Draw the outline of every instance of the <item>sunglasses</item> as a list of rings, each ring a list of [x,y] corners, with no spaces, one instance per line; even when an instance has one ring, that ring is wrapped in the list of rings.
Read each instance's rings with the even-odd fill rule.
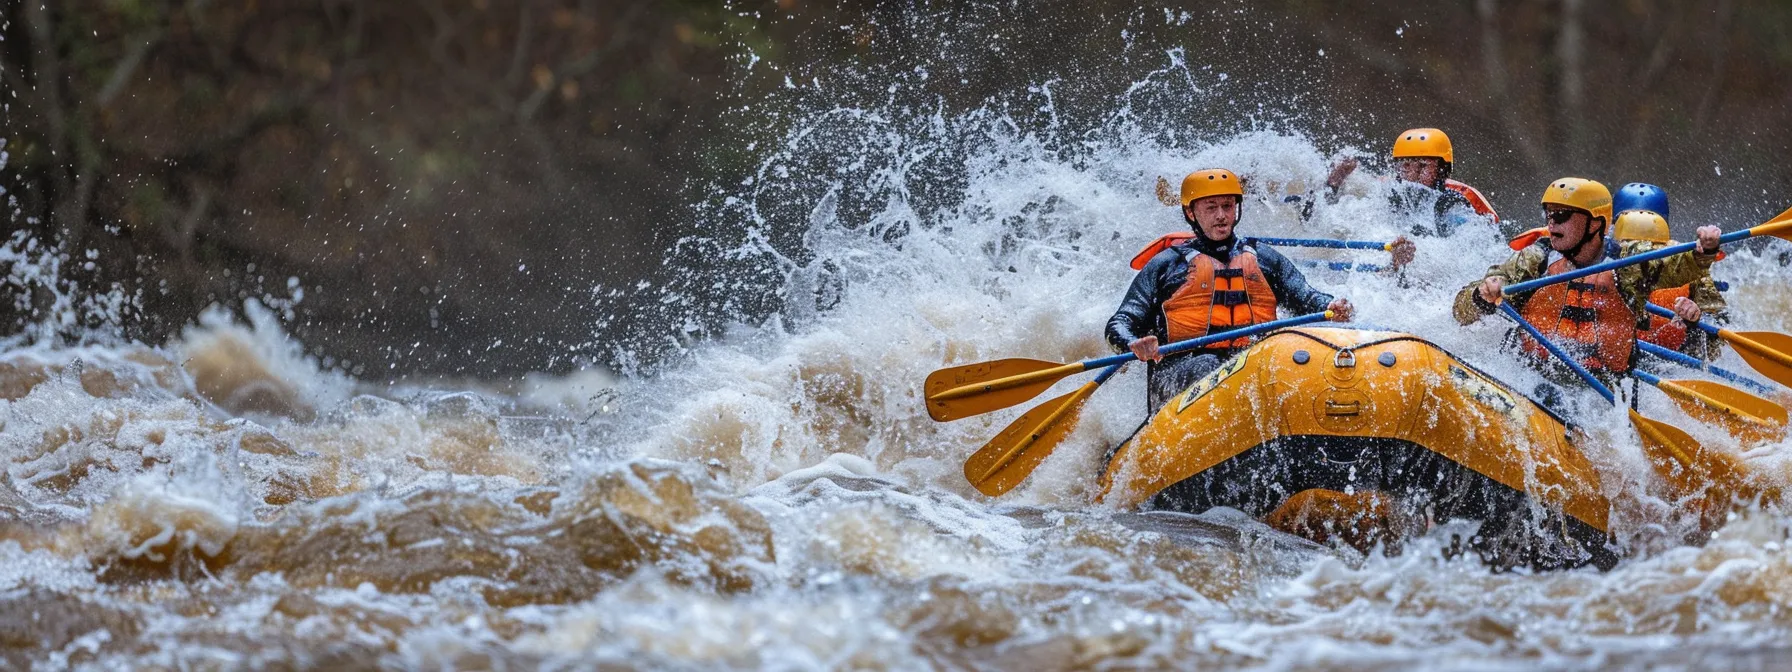
[[[1546,210],[1544,213],[1545,218],[1550,221],[1557,224],[1564,224],[1580,213],[1577,211],[1565,210],[1551,212]]]

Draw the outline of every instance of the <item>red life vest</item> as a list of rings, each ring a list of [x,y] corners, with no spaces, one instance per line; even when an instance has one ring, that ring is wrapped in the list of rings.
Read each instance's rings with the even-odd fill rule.
[[[1205,254],[1191,253],[1186,281],[1162,306],[1170,343],[1208,335],[1212,331],[1218,331],[1276,320],[1277,303],[1272,289],[1261,270],[1254,252],[1241,249],[1234,253],[1229,265]],[[1250,345],[1249,336],[1208,346],[1237,348]]]
[[[1687,340],[1687,326],[1680,322],[1651,314],[1650,328],[1638,330],[1637,338],[1670,349],[1679,350]],[[1649,301],[1653,304],[1672,309],[1677,298],[1690,297],[1690,285],[1674,288],[1657,290],[1651,293]]]
[[[1491,217],[1496,223],[1500,221],[1498,216],[1485,197],[1474,187],[1452,179],[1446,179],[1444,187],[1461,195],[1467,200],[1473,210],[1480,215]]]
[[[1537,290],[1519,313],[1547,337],[1572,355],[1581,357],[1581,363],[1589,369],[1622,373],[1629,370],[1635,344],[1637,319],[1617,289],[1614,271],[1608,271]],[[1522,339],[1524,351],[1542,359],[1550,358],[1547,350],[1525,333]],[[1575,269],[1565,258],[1549,264],[1546,275],[1556,275]]]

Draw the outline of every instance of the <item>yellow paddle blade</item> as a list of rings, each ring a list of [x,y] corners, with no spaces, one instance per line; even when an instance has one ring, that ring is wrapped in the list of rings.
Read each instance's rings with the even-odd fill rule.
[[[1759,373],[1783,385],[1792,386],[1792,336],[1771,332],[1736,332],[1720,329],[1719,336],[1734,347],[1747,364]]]
[[[1777,237],[1788,240],[1792,240],[1792,208],[1789,208],[1768,221],[1751,229],[1752,235],[1756,236],[1767,235]]]
[[[1780,440],[1785,437],[1788,418],[1787,409],[1773,402],[1722,384],[1700,380],[1663,380],[1658,387],[1690,415],[1704,422],[1721,426],[1729,433],[1744,442],[1755,443]]]
[[[1098,385],[1093,380],[1073,391],[1035,407],[1011,423],[998,435],[964,462],[964,473],[968,481],[983,494],[994,497],[1004,494],[1026,479],[1075,427],[1081,406]]]
[[[950,421],[1003,409],[1023,403],[1041,394],[1059,379],[1084,370],[1080,364],[1068,364],[1021,358],[1010,358],[936,370],[925,379],[924,390],[929,416],[936,421]]]
[[[1683,430],[1645,417],[1631,409],[1629,415],[1641,438],[1644,451],[1663,478],[1680,494],[1700,494],[1714,487],[1741,498],[1750,498],[1763,493],[1751,473],[1735,456],[1705,448]]]

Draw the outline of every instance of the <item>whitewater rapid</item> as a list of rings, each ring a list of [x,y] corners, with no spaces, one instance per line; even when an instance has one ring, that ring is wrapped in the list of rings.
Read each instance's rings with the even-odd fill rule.
[[[1068,669],[1162,667],[1551,669],[1596,666],[1765,667],[1786,653],[1792,580],[1785,513],[1745,507],[1701,544],[1679,502],[1664,501],[1622,413],[1587,403],[1580,409],[1626,559],[1614,571],[1499,572],[1444,550],[1449,528],[1418,540],[1396,557],[1315,546],[1220,511],[1177,525],[1092,504],[1101,457],[1143,420],[1142,370],[1128,370],[1094,396],[1074,434],[1016,491],[991,500],[963,480],[961,462],[1027,407],[945,424],[928,421],[919,396],[922,377],[940,366],[1010,356],[1069,361],[1108,353],[1100,332],[1133,274],[1125,263],[1151,239],[1185,225],[1151,193],[1155,179],[1226,166],[1250,179],[1242,234],[1387,240],[1407,230],[1368,169],[1304,223],[1296,214],[1333,157],[1300,132],[1275,128],[1193,140],[1158,133],[1123,99],[1097,133],[1027,129],[994,105],[964,114],[897,106],[816,108],[797,120],[752,175],[694,210],[729,227],[710,239],[681,241],[734,273],[697,268],[662,298],[675,307],[706,285],[776,291],[774,313],[713,328],[653,374],[619,377],[601,372],[450,384],[362,380],[319,363],[283,333],[272,299],[213,311],[174,342],[154,347],[71,329],[85,319],[53,317],[0,354],[0,658],[13,668],[250,667]],[[1509,253],[1485,221],[1450,240],[1424,239],[1404,282],[1390,275],[1309,269],[1315,286],[1356,302],[1359,322],[1422,335],[1523,390],[1538,379],[1499,348],[1506,326],[1495,319],[1462,329],[1448,315],[1453,292]],[[1786,272],[1769,257],[1742,251],[1717,267],[1743,327],[1787,331]],[[5,251],[17,284],[59,285],[44,254],[18,238]],[[77,289],[56,314],[120,312],[129,300]],[[1642,408],[1720,446],[1729,440],[1647,395]],[[1752,448],[1748,464],[1787,480],[1782,444]],[[1139,89],[1176,88],[1201,77],[1174,60]],[[1287,250],[1291,257],[1386,262],[1375,253]]]

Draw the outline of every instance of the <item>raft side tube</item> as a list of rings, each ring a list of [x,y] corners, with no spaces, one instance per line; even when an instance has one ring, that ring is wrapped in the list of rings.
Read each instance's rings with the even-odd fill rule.
[[[1383,465],[1413,461],[1409,447],[1417,447],[1486,480],[1480,487],[1500,486],[1515,496],[1492,498],[1512,507],[1560,512],[1589,531],[1574,538],[1608,534],[1609,503],[1600,492],[1598,476],[1585,456],[1570,443],[1570,427],[1528,398],[1428,342],[1405,334],[1336,327],[1305,327],[1275,333],[1229,361],[1165,405],[1134,438],[1117,451],[1102,476],[1100,501],[1124,508],[1145,507],[1166,490],[1268,444],[1276,458],[1301,463],[1338,462],[1325,451],[1356,444],[1345,439],[1370,440],[1371,458]],[[1438,483],[1392,481],[1351,483],[1347,467],[1332,481],[1261,483],[1282,499],[1297,493],[1297,486],[1332,489],[1373,488],[1435,505],[1451,495]],[[1251,502],[1215,502],[1210,504],[1240,507]],[[1457,476],[1452,482],[1467,484],[1478,481]],[[1264,502],[1272,511],[1280,502]]]

